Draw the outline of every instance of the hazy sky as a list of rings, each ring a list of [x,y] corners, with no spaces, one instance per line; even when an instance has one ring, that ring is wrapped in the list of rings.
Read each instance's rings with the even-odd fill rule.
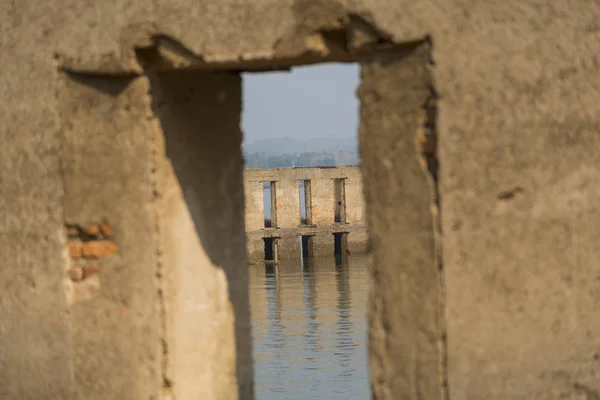
[[[299,139],[329,136],[334,137],[351,137],[357,135],[358,113],[358,101],[355,94],[359,79],[359,66],[355,64],[324,64],[316,66],[296,68],[289,72],[278,72],[243,75],[243,102],[242,125],[244,140],[248,143],[263,139],[282,137],[289,137]]]

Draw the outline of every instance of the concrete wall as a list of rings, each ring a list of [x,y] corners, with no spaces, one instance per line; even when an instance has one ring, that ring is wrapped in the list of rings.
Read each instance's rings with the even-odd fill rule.
[[[250,231],[264,228],[264,213],[263,190],[263,184],[259,181],[251,181],[245,178],[244,183],[245,207],[245,227],[247,231]]]
[[[160,125],[155,127],[156,183],[154,204],[158,240],[161,313],[164,342],[162,361],[163,380],[174,398],[213,398],[226,399],[252,396],[252,366],[250,349],[247,271],[239,266],[246,263],[243,210],[242,158],[239,149],[241,135],[238,118],[230,118],[231,114],[240,116],[241,79],[233,74],[190,73],[173,72],[150,74],[155,116]],[[210,198],[206,193],[230,192],[226,199]],[[219,112],[215,112],[207,105],[218,96]],[[205,377],[206,383],[200,386],[195,383],[198,376]],[[230,157],[220,157],[225,153],[231,153]]]
[[[365,221],[365,213],[363,189],[362,174],[358,173],[352,173],[347,175],[345,182],[346,213],[346,223],[360,223]]]
[[[317,178],[312,180],[311,179],[312,209],[312,223],[318,226],[326,226],[334,223],[335,204],[334,199],[334,181],[330,178]]]
[[[245,207],[246,217],[247,248],[249,262],[259,262],[264,260],[264,237],[277,237],[278,259],[296,259],[300,257],[300,235],[313,235],[312,250],[315,256],[334,255],[334,232],[347,232],[348,242],[348,250],[352,253],[364,253],[367,249],[368,237],[364,217],[364,206],[361,171],[358,166],[336,167],[257,169],[244,169],[245,194],[248,200]],[[263,189],[262,182],[275,182],[276,212],[277,229],[264,227],[264,207],[256,207],[257,200],[263,205]],[[334,179],[344,179],[346,215],[346,223],[335,223]],[[310,180],[310,197],[306,209],[312,216],[310,225],[302,224],[301,218],[299,180]]]
[[[264,228],[263,188],[262,182],[276,182],[277,212],[278,226],[282,228],[291,228],[301,226],[300,215],[300,201],[299,180],[311,180],[311,188],[313,225],[320,226],[334,224],[334,187],[333,180],[337,178],[345,178],[346,202],[346,220],[350,223],[360,223],[364,221],[364,204],[361,172],[358,166],[343,166],[337,167],[258,169],[244,169],[244,183],[246,198],[246,232]]]
[[[252,390],[244,244],[241,136],[236,128],[240,109],[239,72],[332,61],[361,62],[361,157],[367,221],[372,239],[372,292],[370,304],[370,369],[375,399],[591,399],[599,396],[600,298],[598,227],[600,219],[594,205],[600,201],[600,109],[598,3],[582,0],[566,2],[482,2],[455,0],[291,1],[129,1],[96,2],[24,0],[4,6],[0,85],[0,316],[0,399],[58,399],[155,398],[252,399]],[[416,143],[436,141],[422,133],[428,102],[437,107],[437,154],[429,155]],[[160,92],[155,69],[174,71]],[[104,221],[114,229],[106,238],[92,227]],[[425,165],[442,165],[433,182]],[[155,102],[159,93],[165,93],[164,102]]]

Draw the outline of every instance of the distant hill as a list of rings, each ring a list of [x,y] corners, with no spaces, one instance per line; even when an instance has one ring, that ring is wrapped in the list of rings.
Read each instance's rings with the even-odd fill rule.
[[[244,154],[261,153],[267,156],[274,155],[291,154],[308,152],[309,153],[336,153],[340,152],[349,153],[357,153],[358,144],[356,137],[344,138],[335,138],[331,137],[303,139],[295,139],[287,137],[282,138],[266,139],[248,143],[244,142],[243,147]]]

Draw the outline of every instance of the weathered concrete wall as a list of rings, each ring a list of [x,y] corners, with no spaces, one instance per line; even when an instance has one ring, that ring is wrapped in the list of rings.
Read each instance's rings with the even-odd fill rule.
[[[312,207],[312,223],[318,226],[326,226],[334,223],[335,208],[334,195],[334,184],[333,179],[327,178],[316,178],[311,181]]]
[[[275,193],[276,193],[276,210],[277,215],[276,219],[277,227],[286,228],[291,228],[299,225],[300,208],[299,191],[298,180],[283,179],[277,180]]]
[[[64,218],[69,231],[68,251],[71,258],[64,263],[70,279],[63,279],[69,313],[72,372],[71,390],[81,399],[130,398],[151,398],[160,392],[180,398],[194,397],[222,399],[251,396],[251,368],[247,301],[246,270],[237,266],[245,264],[245,239],[243,233],[242,161],[239,149],[241,138],[238,122],[229,118],[229,114],[239,114],[241,82],[236,75],[197,73],[154,74],[151,78],[106,79],[65,74],[60,75],[58,98],[63,125],[63,150]],[[204,190],[219,190],[225,183],[231,187],[225,189],[239,195],[228,197],[229,207],[223,208],[202,194]],[[220,103],[221,114],[200,112],[215,94],[214,87],[221,93],[227,89],[228,100]],[[110,221],[110,240],[96,241],[92,229],[101,221]],[[218,128],[220,141],[196,134],[199,126],[209,132]],[[208,148],[239,153],[226,158],[219,157]],[[198,373],[206,379],[202,386],[196,384]],[[220,242],[227,242],[230,250],[218,248]],[[110,157],[131,161],[120,164]],[[212,283],[198,287],[200,281]],[[222,174],[207,173],[214,169]]]
[[[246,230],[251,231],[264,228],[263,186],[262,182],[276,181],[277,213],[278,226],[282,228],[291,228],[301,225],[300,216],[300,201],[299,180],[310,179],[311,185],[312,224],[319,226],[334,224],[334,189],[333,180],[337,178],[344,178],[346,190],[346,221],[352,223],[359,223],[364,221],[364,204],[361,172],[358,166],[342,166],[340,167],[295,168],[263,169],[244,169],[244,180],[246,199]]]
[[[156,196],[155,205],[159,241],[158,246],[162,291],[159,300],[163,302],[162,328],[165,342],[162,370],[174,398],[204,398],[227,399],[252,397],[252,367],[250,350],[247,270],[239,266],[246,264],[243,207],[242,157],[240,152],[241,136],[239,120],[230,115],[240,115],[241,79],[234,74],[216,74],[191,71],[152,74],[152,89],[154,108],[160,128],[156,130]],[[220,191],[231,194],[223,199],[211,198],[205,194]],[[209,106],[217,98],[219,113]],[[206,382],[201,386],[195,382],[200,375]]]
[[[358,173],[348,174],[348,175],[345,181],[346,212],[346,223],[359,223],[365,220],[364,198],[363,189],[362,174]]]
[[[153,169],[168,152],[151,149],[157,123],[148,93],[152,89],[139,57],[143,53],[163,68],[239,71],[329,61],[363,61],[361,147],[367,219],[372,236],[371,361],[372,386],[377,399],[439,399],[448,397],[456,399],[598,398],[599,296],[597,232],[600,218],[594,208],[599,199],[600,102],[598,4],[587,0],[495,2],[421,0],[325,1],[128,1],[97,2],[24,0],[5,4],[1,29],[0,113],[0,311],[5,326],[0,331],[0,399],[161,398],[163,389],[201,394],[204,399],[230,398],[236,389],[220,387],[219,378],[208,373],[190,376],[181,357],[172,368],[163,366],[161,307],[155,306],[163,289],[171,311],[194,303],[197,318],[208,317],[200,341],[223,340],[213,343],[228,357],[199,355],[213,370],[232,372],[231,350],[235,345],[237,385],[243,399],[251,398],[251,376],[237,364],[249,354],[248,329],[244,327],[244,269],[239,138],[234,140],[230,126],[221,132],[219,122],[194,128],[204,146],[193,147],[208,163],[188,158],[184,149],[177,151],[197,173],[233,177],[231,183],[219,183],[204,175],[196,182],[181,183],[177,174],[164,180],[164,187],[153,187]],[[96,224],[106,217],[119,250],[101,261],[100,273],[80,282],[72,282],[65,224]],[[418,166],[419,153],[414,142],[426,91],[434,89],[438,110],[442,253],[435,249],[435,186]],[[426,55],[383,61],[351,49],[379,42],[426,46]],[[196,278],[201,296],[214,289],[209,305],[167,294],[172,277]],[[209,90],[207,118],[220,112],[219,100],[231,95],[231,82],[222,82],[218,90]],[[215,238],[228,239],[217,244],[192,227],[204,226],[223,223]],[[183,344],[171,344],[174,353],[188,347],[184,323],[172,323]],[[76,284],[83,283],[90,300],[74,301]],[[197,265],[172,256],[181,252],[198,255]],[[345,43],[337,43],[331,32],[348,28]],[[156,278],[158,263],[167,260],[165,281]],[[243,341],[233,343],[234,315]],[[155,208],[158,203],[174,208],[161,217]],[[228,256],[210,258],[209,244]],[[226,118],[237,122],[238,107],[231,107]],[[210,138],[221,144],[210,155]],[[80,71],[84,76],[67,76],[66,71]],[[196,92],[182,97],[196,103]],[[185,130],[183,138],[193,142],[191,133]],[[191,289],[179,281],[183,295]],[[211,326],[213,313],[222,317]],[[158,201],[153,191],[167,197]]]
[[[245,224],[246,230],[250,231],[264,228],[264,213],[263,190],[263,184],[259,181],[251,181],[246,179],[244,182],[245,208]]]
[[[444,263],[447,289],[448,369],[452,398],[523,399],[600,398],[600,280],[598,235],[600,228],[600,215],[597,210],[600,196],[600,110],[596,105],[600,98],[599,54],[588,49],[600,40],[597,19],[594,23],[587,14],[600,12],[599,5],[576,1],[569,6],[527,5],[511,23],[498,22],[488,26],[489,43],[483,44],[473,28],[467,30],[452,55],[445,52],[435,60],[450,65],[439,71],[440,107],[440,139],[442,212]],[[465,71],[483,61],[480,80]],[[542,18],[549,18],[561,24],[537,25]],[[497,15],[517,15],[506,9],[495,9]],[[518,30],[522,33],[517,40],[512,34]],[[457,55],[469,47],[466,55]]]
[[[83,250],[83,266],[97,264],[100,268],[98,275],[67,286],[69,303],[68,323],[71,349],[68,353],[71,359],[73,371],[71,387],[77,398],[99,399],[109,397],[150,397],[160,388],[161,335],[159,314],[155,312],[158,286],[155,275],[157,263],[155,230],[151,199],[154,184],[151,171],[152,159],[152,122],[147,118],[151,111],[146,97],[150,86],[147,78],[111,80],[65,74],[58,76],[58,105],[62,122],[63,204],[64,223],[85,229],[104,220],[112,224],[112,237],[118,248],[116,254],[99,263],[97,255],[87,256]],[[70,255],[69,266],[75,267],[79,256],[74,249],[78,242],[70,237]],[[90,238],[83,235],[84,244]],[[130,161],[121,163],[117,159]]]
[[[300,235],[312,235],[312,250],[315,256],[333,255],[334,251],[334,232],[347,232],[349,252],[364,253],[367,249],[368,237],[364,222],[364,205],[361,173],[358,166],[335,167],[260,169],[245,169],[244,174],[245,195],[249,199],[245,204],[246,217],[247,249],[249,261],[256,262],[264,260],[264,237],[277,237],[278,259],[295,259],[300,257]],[[262,182],[275,182],[277,228],[264,228],[264,222],[259,225],[258,221],[264,221],[264,207],[256,207],[257,200],[263,205],[263,189]],[[334,179],[344,179],[345,192],[346,222],[336,224],[334,218],[335,214]],[[306,207],[312,218],[309,224],[302,224],[301,217],[299,180],[310,180],[310,196]]]
[[[436,224],[434,204],[434,185],[428,173],[418,161],[420,156],[417,144],[417,135],[423,123],[424,106],[432,97],[428,46],[423,46],[407,56],[400,58],[396,55],[385,56],[364,64],[359,95],[362,100],[361,107],[360,146],[367,212],[367,222],[371,233],[373,257],[373,286],[378,289],[371,291],[371,312],[369,317],[370,359],[370,371],[372,380],[383,383],[373,387],[375,399],[409,398],[428,399],[443,399],[445,395],[444,335],[440,262],[436,249]],[[408,390],[419,395],[409,394]]]

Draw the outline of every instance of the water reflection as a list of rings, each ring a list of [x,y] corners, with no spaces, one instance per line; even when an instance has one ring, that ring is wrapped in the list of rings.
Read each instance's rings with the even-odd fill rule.
[[[354,255],[344,259],[327,258],[267,265],[263,267],[255,266],[250,268],[250,286],[257,400],[304,399],[308,400],[329,399],[366,399],[370,397],[367,367],[366,334],[367,265],[365,256]]]

